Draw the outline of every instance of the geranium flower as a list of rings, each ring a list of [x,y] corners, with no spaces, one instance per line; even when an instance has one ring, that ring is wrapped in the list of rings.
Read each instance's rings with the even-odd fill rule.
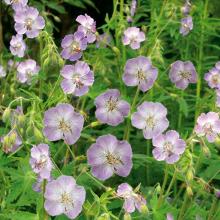
[[[64,78],[61,84],[62,90],[63,88],[64,93],[69,94],[73,94],[77,96],[81,96],[87,93],[89,89],[90,85],[91,87],[94,81],[94,75],[92,71],[90,69],[87,63],[86,63],[82,61],[77,61],[75,65],[65,65],[61,71],[61,74]]]
[[[133,49],[139,49],[140,47],[140,43],[144,41],[145,41],[145,36],[144,32],[140,31],[140,28],[134,27],[130,27],[128,28],[124,31],[124,35],[122,41],[124,45],[131,45],[129,46]]]
[[[215,67],[213,67],[210,71],[209,69],[209,72],[205,74],[204,79],[207,81],[210,88],[215,88],[220,89],[220,67],[219,69],[217,68],[215,68],[219,66],[218,65],[218,62]]]
[[[71,61],[75,61],[81,58],[82,56],[82,51],[84,51],[86,49],[87,45],[87,41],[85,37],[84,33],[80,32],[76,32],[73,34],[66,35],[62,41],[61,46],[63,49],[61,53],[61,56],[65,59],[67,59]]]
[[[186,0],[183,6],[182,8],[181,6],[181,11],[184,16],[188,16],[191,10],[191,2],[190,4],[189,0]]]
[[[153,85],[158,75],[158,71],[157,68],[153,67],[149,58],[142,56],[138,56],[140,57],[130,59],[126,62],[123,78],[124,83],[128,86],[138,86],[141,91],[145,92],[151,88],[152,88]]]
[[[27,60],[19,63],[19,64],[17,68],[17,76],[18,80],[22,83],[26,83],[26,81],[29,85],[31,82],[31,80],[34,75],[37,75],[40,69],[40,67],[35,63],[37,62],[31,59],[29,59]]]
[[[208,112],[207,114],[203,113],[198,117],[196,126],[195,127],[195,131],[197,135],[202,137],[205,136],[206,136],[207,140],[211,143],[215,141],[217,137],[220,132],[220,121],[218,113],[212,112]]]
[[[130,104],[125,101],[120,99],[120,94],[119,90],[115,89],[110,89],[103,93],[97,97],[96,98],[95,100],[96,110],[95,114],[98,120],[109,125],[116,126],[124,121],[124,116],[125,118],[128,114],[130,109]]]
[[[78,31],[81,32],[83,32],[86,37],[86,38],[88,42],[89,43],[93,43],[96,39],[96,34],[95,36],[96,30],[96,23],[93,18],[92,19],[89,15],[85,14],[86,15],[79,15],[76,19],[77,22],[80,23],[79,28],[78,26]]]
[[[12,5],[12,7],[15,11],[18,7],[23,7],[27,6],[28,0],[4,0],[4,2],[8,5]]]
[[[124,200],[123,208],[127,213],[131,213],[135,211],[135,209],[137,209],[140,213],[145,205],[146,207],[146,201],[143,196],[140,195],[133,191],[132,187],[128,184],[127,183],[123,183],[119,185],[117,191],[117,196],[123,198]]]
[[[87,156],[88,164],[91,165],[92,169],[92,174],[97,178],[101,180],[105,180],[109,178],[114,174],[124,177],[128,176],[131,170],[132,166],[132,150],[130,144],[126,141],[118,141],[116,137],[112,135],[108,134],[110,135],[104,135],[97,138],[96,143],[92,144],[88,150],[87,152]]]
[[[44,207],[49,215],[54,216],[64,214],[71,219],[75,218],[79,215],[82,210],[82,206],[85,200],[86,194],[84,187],[77,185],[75,180],[74,178],[70,176],[66,176],[62,175],[55,180],[53,180],[46,185],[46,189],[44,194],[45,200]]]
[[[39,15],[39,11],[35,8],[26,6],[28,7],[25,7],[21,10],[16,10],[16,12],[14,16],[15,24],[15,29],[17,33],[21,35],[26,34],[27,37],[30,38],[34,38],[38,36],[40,31],[44,28],[45,24],[45,21],[43,17]]]
[[[137,128],[143,130],[143,134],[145,139],[150,139],[160,134],[168,128],[169,124],[169,122],[166,117],[167,113],[167,109],[160,103],[147,102],[143,102],[140,106],[137,107],[137,112],[134,113],[131,117],[132,125]]]
[[[177,132],[173,130],[169,130],[171,131],[167,131],[166,134],[161,134],[153,138],[153,146],[155,147],[152,152],[155,159],[159,161],[161,161],[165,160],[168,164],[172,164],[178,161],[180,157],[181,153],[182,155],[185,150],[186,146],[185,140],[180,139],[178,132]]]
[[[43,132],[46,137],[51,141],[56,141],[62,139],[68,144],[72,145],[73,144],[79,139],[83,127],[84,121],[84,119],[82,115],[74,111],[74,109],[72,105],[68,104],[59,104],[55,107],[53,107],[47,110],[44,114],[44,127]]]
[[[196,83],[197,81],[197,73],[193,64],[189,61],[184,62],[179,60],[171,64],[171,68],[169,74],[171,81],[172,82],[176,85],[176,87],[184,90],[185,89],[188,87],[189,83]]]
[[[36,146],[33,146],[31,149],[31,153],[30,164],[34,172],[39,175],[40,178],[45,179],[50,179],[50,174],[53,167],[52,162],[50,158],[49,147],[47,144],[40,144]]]
[[[23,37],[24,36],[20,35],[17,34],[16,36],[12,36],[12,38],[10,42],[10,50],[12,54],[19,57],[23,57],[26,49],[26,45],[24,41],[23,42]]]
[[[189,33],[193,28],[193,21],[191,16],[188,16],[181,19],[181,21],[180,34],[182,34],[184,36],[188,35]]]

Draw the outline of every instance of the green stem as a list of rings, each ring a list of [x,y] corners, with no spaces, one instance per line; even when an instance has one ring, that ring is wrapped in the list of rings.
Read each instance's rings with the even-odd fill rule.
[[[208,4],[209,0],[205,0],[205,2],[204,11],[200,21],[201,23],[201,31],[199,43],[198,63],[198,77],[197,81],[196,98],[195,116],[195,122],[197,119],[198,115],[200,111],[200,98],[201,92],[202,76],[201,76],[203,64],[203,59],[204,41],[205,28],[205,24],[204,20],[206,19],[207,15]]]
[[[176,168],[175,170],[171,180],[167,190],[165,194],[165,196],[168,196],[171,189],[176,179],[177,172]]]
[[[216,212],[215,211],[216,207],[219,207],[217,205],[218,201],[215,197],[214,200],[211,206],[208,217],[208,220],[213,220],[214,219],[214,215]]]
[[[42,202],[43,206],[43,219],[46,220],[48,219],[48,215],[44,208],[44,200],[45,202],[44,195],[46,187],[46,184],[47,180],[44,180],[43,183],[43,192],[42,196],[43,204]]]
[[[127,125],[125,129],[124,138],[125,140],[129,141],[130,133],[130,129],[131,125],[130,120],[127,120]],[[139,89],[138,86],[132,103],[130,113],[131,114],[133,113],[137,100],[139,93]]]
[[[89,173],[87,172],[84,173],[90,178],[98,185],[102,188],[107,191],[107,187],[105,186],[98,180]]]
[[[184,215],[184,214],[188,200],[187,192],[186,194],[185,192],[184,200],[179,214],[178,219],[179,220],[183,220],[184,218],[183,219]]]
[[[161,204],[163,200],[163,195],[166,185],[168,178],[168,166],[166,163],[165,172],[164,178],[162,186],[160,193],[160,195],[158,201],[157,208],[160,208]]]

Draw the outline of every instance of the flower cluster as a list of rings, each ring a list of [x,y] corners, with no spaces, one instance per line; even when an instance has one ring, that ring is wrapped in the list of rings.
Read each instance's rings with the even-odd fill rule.
[[[24,34],[28,38],[37,38],[40,32],[45,26],[45,21],[43,17],[39,15],[39,11],[35,8],[28,5],[28,0],[4,0],[6,4],[11,5],[14,11],[14,15],[13,13],[15,23],[14,27],[17,34],[12,37],[10,43],[10,50],[12,55],[22,58],[25,56],[25,52],[27,48],[24,38]],[[29,59],[23,61],[18,67],[17,72],[17,76],[18,80],[22,83],[26,83],[30,84],[32,76],[37,74],[39,72],[39,68],[34,60]]]
[[[76,61],[80,59],[82,56],[82,52],[87,48],[87,44],[89,43],[93,43],[96,39],[96,23],[93,18],[92,19],[89,15],[85,14],[86,15],[79,15],[76,19],[76,21],[80,24],[78,27],[77,31],[73,34],[66,35],[62,41],[61,46],[63,49],[61,53],[61,55],[64,59],[72,61]]]
[[[189,0],[186,0],[184,5],[181,9],[181,11],[184,17],[181,20],[180,34],[182,34],[184,36],[188,35],[189,33],[193,28],[193,21],[191,15],[190,17],[191,6],[191,2],[190,4]]]

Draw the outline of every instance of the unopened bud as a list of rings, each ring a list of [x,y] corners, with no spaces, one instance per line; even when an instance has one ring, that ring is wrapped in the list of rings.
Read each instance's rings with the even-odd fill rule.
[[[130,214],[129,213],[125,213],[124,218],[124,220],[131,220],[132,219]]]
[[[144,214],[147,214],[149,211],[147,206],[145,205],[141,205],[140,212]]]
[[[192,170],[190,169],[189,169],[186,174],[186,179],[189,181],[193,180],[194,175],[193,174]]]
[[[4,112],[2,116],[2,118],[3,122],[7,122],[10,118],[10,112],[11,112],[10,108],[7,107]]]
[[[97,218],[97,220],[110,220],[110,215],[107,213],[103,213],[102,215]]]
[[[41,141],[42,141],[43,137],[42,133],[41,132],[38,128],[34,127],[34,135],[36,139],[36,140]]]
[[[207,146],[203,146],[202,149],[203,152],[205,156],[209,158],[211,155],[209,148]]]
[[[161,187],[162,186],[158,185],[156,187],[156,192],[159,193],[160,193],[161,189]]]
[[[120,57],[120,51],[117,47],[113,46],[115,47],[112,47],[112,49],[118,57],[119,55]]]
[[[186,191],[188,196],[192,197],[193,196],[193,192],[191,187],[189,186],[187,186]]]
[[[101,124],[99,121],[96,121],[91,123],[91,127],[95,127]]]

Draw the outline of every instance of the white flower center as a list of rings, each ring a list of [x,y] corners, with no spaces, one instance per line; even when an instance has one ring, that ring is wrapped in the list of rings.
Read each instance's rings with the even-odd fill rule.
[[[180,71],[179,74],[183,80],[184,79],[189,80],[190,79],[192,75],[191,72],[187,71]]]
[[[137,79],[138,78],[140,84],[140,81],[146,80],[146,76],[142,70],[141,69],[139,70],[138,71],[136,75]]]
[[[211,124],[210,123],[206,123],[203,127],[205,134],[210,135],[213,133],[213,129]]]
[[[173,150],[173,146],[171,142],[168,141],[164,143],[164,149],[169,155],[172,154]]]
[[[115,166],[120,165],[120,164],[123,165],[123,163],[121,159],[120,160],[120,156],[116,155],[111,154],[113,153],[108,152],[105,157],[106,157],[106,162],[113,167],[113,168],[116,172],[117,170]]]
[[[114,99],[111,97],[110,97],[106,104],[107,111],[110,112],[116,110],[114,109],[118,109],[117,108],[118,99]]]
[[[74,41],[71,45],[71,50],[73,53],[77,52],[77,53],[81,51],[80,47],[78,42]]]
[[[28,30],[32,30],[32,26],[33,20],[30,18],[28,18],[27,20],[26,18],[25,25],[27,29]]]
[[[147,117],[145,121],[146,121],[147,128],[148,127],[152,129],[154,128],[156,124],[155,120],[153,116],[148,116],[150,117]]]
[[[37,163],[36,161],[35,168],[41,169],[45,167],[46,166],[47,158],[45,155],[41,155],[40,158],[40,159]]]
[[[61,197],[60,202],[64,205],[65,209],[66,212],[70,210],[70,209],[74,207],[73,201],[70,195],[71,194],[69,194],[65,192],[64,191],[61,195]]]
[[[61,132],[67,132],[71,131],[71,129],[69,125],[68,126],[68,122],[67,124],[64,119],[61,119],[59,122],[59,129],[63,131]]]
[[[216,75],[212,76],[211,80],[214,85],[218,85],[220,82],[220,76],[219,75]]]

